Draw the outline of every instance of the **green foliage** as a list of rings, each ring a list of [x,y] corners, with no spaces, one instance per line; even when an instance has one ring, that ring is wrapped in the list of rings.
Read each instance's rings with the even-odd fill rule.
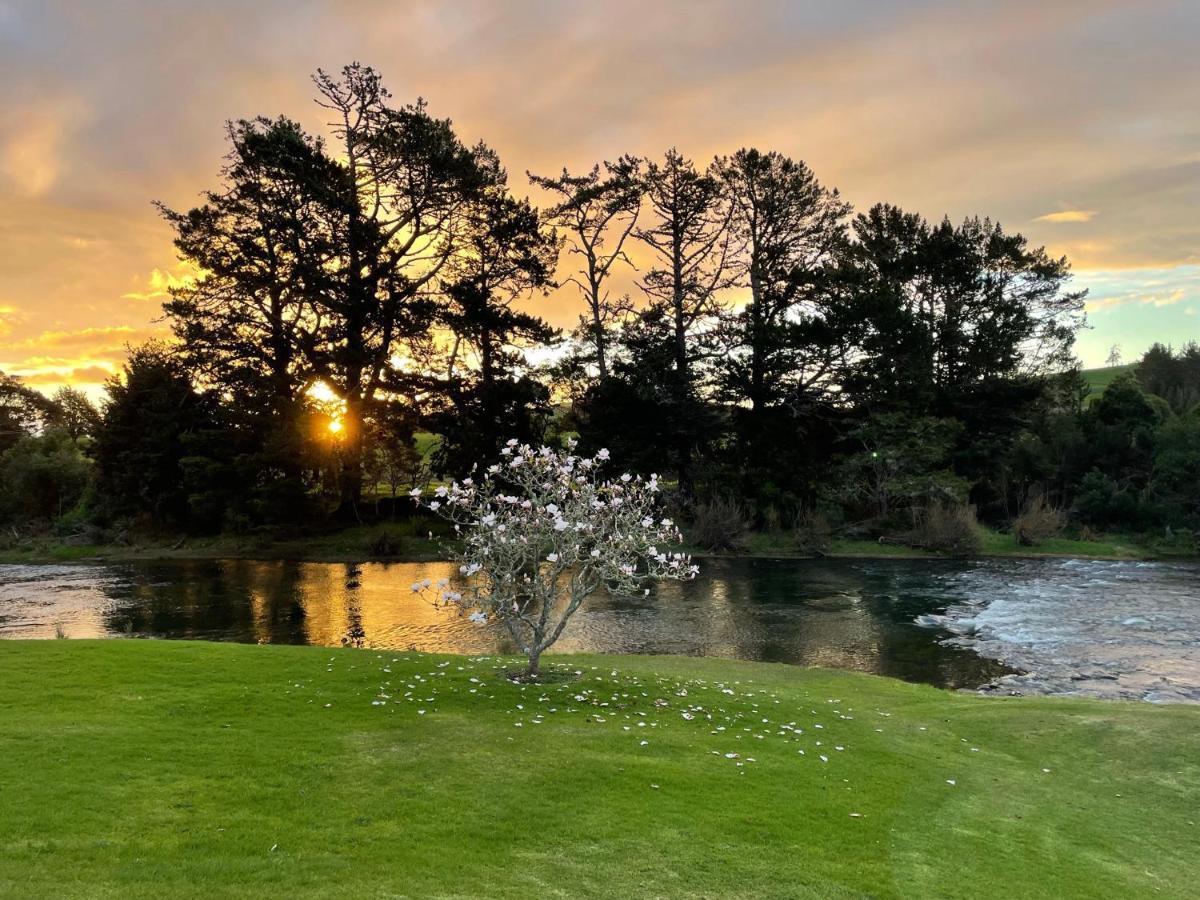
[[[1200,408],[1188,414],[1170,418],[1157,430],[1152,473],[1148,492],[1162,508],[1168,522],[1200,527]]]
[[[876,416],[860,424],[849,434],[847,443],[852,449],[843,459],[834,487],[847,502],[856,505],[869,515],[885,518],[895,512],[936,503],[960,503],[966,500],[970,483],[954,473],[949,464],[951,452],[963,427],[955,419],[926,417],[914,418],[898,413],[890,413]]]
[[[121,376],[113,378],[106,386],[108,397],[91,452],[96,462],[96,495],[101,514],[107,518],[142,517],[170,526],[188,526],[190,519],[184,460],[189,456],[188,442],[216,425],[214,398],[197,393],[181,360],[164,346],[149,344],[132,352]]]
[[[1137,527],[1142,521],[1142,510],[1137,493],[1133,489],[1120,485],[1112,477],[1094,468],[1084,476],[1078,487],[1073,508],[1082,521],[1103,528]]]
[[[81,451],[78,443],[67,431],[54,428],[40,434],[22,437],[0,455],[0,519],[28,521],[59,519],[79,503],[89,483],[92,467]]]
[[[0,373],[0,453],[14,445],[23,437],[34,434],[51,423],[55,412],[53,403],[41,394],[27,386],[20,379]]]
[[[1176,414],[1185,414],[1200,407],[1200,345],[1193,340],[1177,352],[1160,344],[1153,345],[1144,355],[1136,367],[1136,376],[1146,391],[1166,400]]]

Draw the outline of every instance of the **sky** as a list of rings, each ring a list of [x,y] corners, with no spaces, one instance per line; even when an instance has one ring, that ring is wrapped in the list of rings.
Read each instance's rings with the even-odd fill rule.
[[[67,382],[93,392],[119,366],[127,346],[166,332],[160,308],[169,286],[187,274],[151,201],[185,209],[218,183],[226,119],[286,113],[317,132],[324,128],[308,76],[356,60],[376,67],[399,103],[425,96],[434,115],[451,118],[464,141],[485,140],[499,152],[519,193],[526,193],[524,173],[582,169],[622,154],[659,155],[671,145],[701,163],[746,145],[804,160],[860,210],[884,200],[932,218],[986,215],[1072,262],[1077,287],[1089,288],[1089,326],[1076,348],[1085,366],[1103,365],[1114,344],[1128,362],[1155,341],[1178,345],[1200,337],[1200,4],[1197,0],[895,0],[507,2],[241,0],[0,0],[0,369],[48,391]],[[531,305],[555,325],[573,325],[579,301],[566,288]]]

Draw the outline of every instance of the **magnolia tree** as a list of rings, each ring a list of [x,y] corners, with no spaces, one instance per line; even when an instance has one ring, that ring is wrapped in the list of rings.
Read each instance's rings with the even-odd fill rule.
[[[648,582],[661,579],[690,580],[699,572],[689,556],[665,549],[682,538],[671,519],[655,517],[658,476],[647,479],[626,474],[606,479],[600,472],[610,455],[604,449],[589,458],[549,447],[535,448],[510,440],[502,452],[502,461],[488,468],[478,481],[470,477],[435,489],[431,495],[416,487],[411,493],[418,503],[452,522],[463,543],[458,558],[462,583],[421,581],[413,585],[414,593],[432,592],[435,604],[456,608],[477,623],[500,623],[528,659],[527,678],[538,675],[540,655],[560,637],[569,619],[591,595],[603,588],[614,594],[649,593]]]

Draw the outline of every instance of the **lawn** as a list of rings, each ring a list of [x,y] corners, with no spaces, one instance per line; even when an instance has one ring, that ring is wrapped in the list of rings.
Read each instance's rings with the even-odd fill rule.
[[[849,673],[734,662],[660,657],[556,657],[557,682],[521,687],[502,678],[497,660],[309,648],[113,640],[0,643],[0,896],[27,897],[974,897],[1195,896],[1200,784],[1200,709],[1066,700],[980,698]]]

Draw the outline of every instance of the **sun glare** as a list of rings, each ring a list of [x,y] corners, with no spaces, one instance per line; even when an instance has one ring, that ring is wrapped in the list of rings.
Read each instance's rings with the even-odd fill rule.
[[[333,434],[339,434],[344,428],[342,421],[338,419],[333,419],[328,424],[328,430]]]

